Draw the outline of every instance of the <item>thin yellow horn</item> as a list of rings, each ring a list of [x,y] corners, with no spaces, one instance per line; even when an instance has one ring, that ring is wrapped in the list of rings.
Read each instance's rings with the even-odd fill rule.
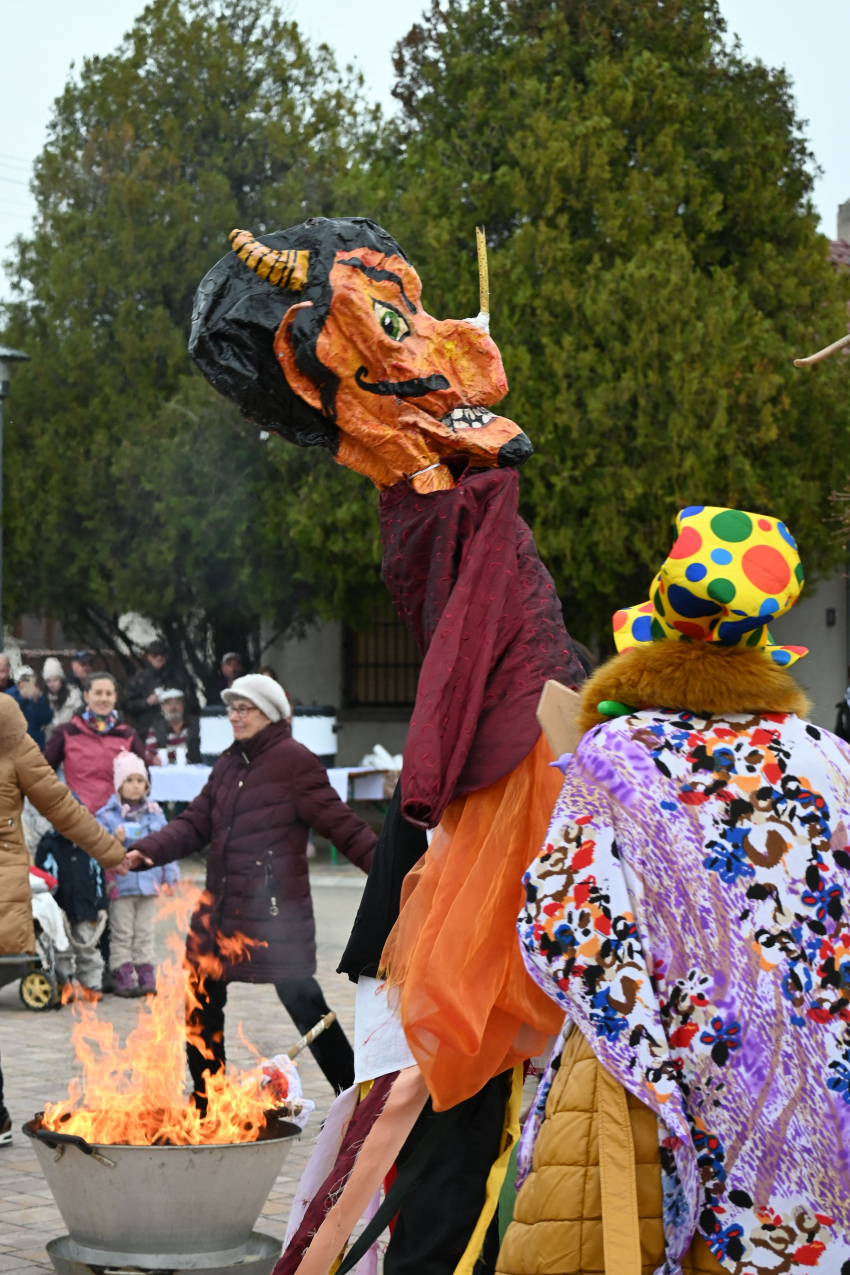
[[[268,283],[297,292],[302,291],[307,281],[310,252],[306,250],[290,250],[282,251],[271,249],[254,238],[249,231],[234,229],[229,237],[233,250],[245,265]]]
[[[490,315],[490,295],[487,250],[484,226],[476,226],[476,236],[479,273],[480,311],[484,315]]]
[[[848,334],[823,349],[808,357],[794,360],[794,366],[799,367],[812,365],[829,357],[834,353],[850,345],[850,332]]]

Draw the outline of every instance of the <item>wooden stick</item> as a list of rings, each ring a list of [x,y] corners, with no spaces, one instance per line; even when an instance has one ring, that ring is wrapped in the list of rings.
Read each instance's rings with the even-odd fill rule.
[[[307,1047],[319,1036],[336,1021],[336,1015],[334,1011],[330,1011],[294,1045],[286,1051],[286,1055],[291,1059],[295,1058],[303,1049]]]
[[[484,226],[476,226],[476,234],[479,274],[480,310],[481,314],[490,315],[490,296],[487,251]]]
[[[825,359],[834,353],[850,344],[850,332],[848,334],[823,349],[808,357],[794,360],[794,366],[798,367],[809,366]]]

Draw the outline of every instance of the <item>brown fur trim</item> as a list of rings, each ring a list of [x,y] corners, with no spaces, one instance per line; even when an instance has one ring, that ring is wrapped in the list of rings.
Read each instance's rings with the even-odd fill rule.
[[[27,733],[27,723],[22,711],[14,698],[4,692],[0,692],[0,755],[4,755],[13,750]]]
[[[733,712],[784,712],[806,717],[811,703],[796,680],[761,651],[701,643],[662,641],[634,648],[613,658],[600,667],[582,687],[582,703],[577,723],[583,733],[599,723],[608,720],[597,711],[597,704],[604,700],[617,701],[635,708],[663,708],[693,711],[710,715]]]

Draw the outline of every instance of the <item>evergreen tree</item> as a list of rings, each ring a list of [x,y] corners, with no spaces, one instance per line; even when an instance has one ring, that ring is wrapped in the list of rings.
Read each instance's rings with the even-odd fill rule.
[[[262,615],[284,622],[314,613],[324,596],[297,583],[311,559],[294,560],[284,516],[268,538],[264,529],[265,478],[275,477],[278,505],[292,488],[283,454],[270,463],[257,436],[209,392],[184,384],[190,370],[186,344],[194,291],[208,268],[229,249],[227,234],[238,225],[259,234],[317,215],[360,210],[361,162],[373,146],[380,115],[364,106],[358,82],[338,73],[328,48],[308,49],[295,26],[264,0],[153,0],[114,55],[88,60],[58,98],[34,181],[38,210],[33,237],[18,240],[11,275],[18,296],[8,308],[4,339],[32,356],[16,377],[6,452],[6,614],[44,611],[108,644],[119,634],[118,617],[129,610],[143,611],[181,646],[186,660],[198,648],[209,665],[224,647],[244,647]],[[342,491],[330,456],[312,462],[328,492]],[[375,562],[371,539],[357,556]]]
[[[847,480],[850,396],[840,359],[801,375],[792,358],[832,340],[846,322],[847,280],[833,273],[811,204],[811,161],[785,73],[749,62],[726,38],[717,0],[467,0],[447,0],[416,25],[395,52],[401,118],[396,215],[389,223],[423,274],[425,300],[434,313],[470,314],[476,297],[473,226],[485,222],[491,251],[492,332],[503,353],[512,389],[502,408],[528,432],[538,453],[523,470],[522,499],[543,556],[553,570],[571,629],[609,644],[611,611],[646,599],[650,580],[670,545],[674,511],[687,504],[725,504],[777,514],[793,527],[809,572],[831,569],[842,549],[829,522],[828,494]]]

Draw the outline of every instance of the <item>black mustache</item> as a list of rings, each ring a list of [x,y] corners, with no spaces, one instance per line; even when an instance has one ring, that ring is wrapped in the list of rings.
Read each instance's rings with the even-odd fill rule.
[[[381,381],[377,382],[366,381],[367,367],[361,366],[355,374],[355,380],[358,386],[371,393],[381,396],[392,396],[400,398],[411,398],[420,397],[432,392],[450,388],[450,383],[441,373],[400,382]]]

